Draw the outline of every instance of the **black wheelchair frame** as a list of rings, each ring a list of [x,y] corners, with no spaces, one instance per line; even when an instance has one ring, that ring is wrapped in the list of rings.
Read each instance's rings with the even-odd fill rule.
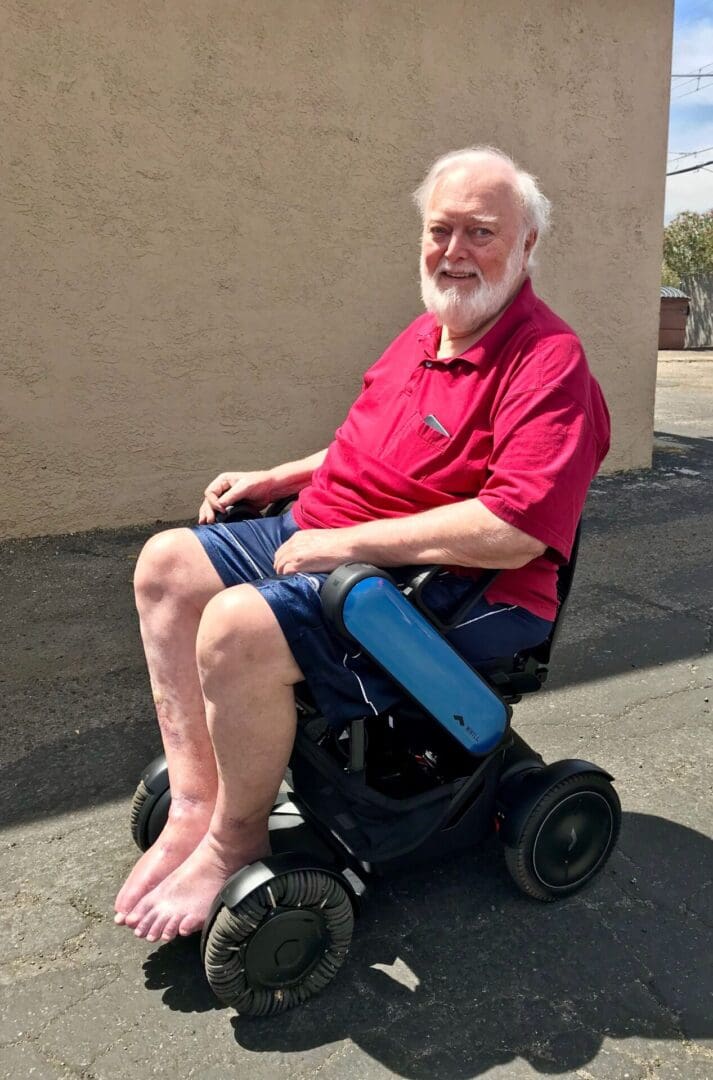
[[[500,743],[487,754],[474,756],[411,700],[377,717],[354,719],[338,733],[320,715],[305,683],[296,688],[298,729],[285,784],[269,820],[272,855],[235,873],[217,896],[202,933],[201,950],[209,983],[219,998],[243,1013],[266,1016],[301,1003],[329,984],[346,957],[360,900],[372,876],[402,871],[414,864],[466,850],[495,830],[504,846],[506,865],[516,885],[530,897],[546,902],[568,896],[589,882],[604,866],[618,838],[622,810],[609,773],[589,761],[573,759],[547,764],[508,724]],[[558,612],[546,642],[492,663],[479,672],[510,713],[523,696],[543,687],[571,588],[579,546],[579,529],[569,563],[557,570]],[[170,806],[170,783],[164,756],[147,766],[137,788],[131,810],[131,833],[139,848],[146,851],[161,833]],[[444,636],[487,589],[497,571],[485,571],[447,622],[437,620],[423,599],[427,585],[440,566],[420,569],[402,591]],[[324,614],[339,630],[339,608],[350,587],[350,575],[334,571],[322,589],[332,594]],[[224,516],[224,521],[256,516],[256,511],[239,503]],[[285,512],[289,499],[266,510],[267,514]],[[338,576],[338,601],[326,585]]]

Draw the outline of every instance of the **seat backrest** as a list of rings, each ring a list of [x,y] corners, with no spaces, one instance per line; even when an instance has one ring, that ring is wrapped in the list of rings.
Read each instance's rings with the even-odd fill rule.
[[[511,657],[504,657],[487,666],[487,670],[481,669],[481,674],[492,683],[506,700],[514,704],[521,695],[539,690],[546,680],[553,647],[560,630],[574,575],[579,549],[581,530],[581,521],[576,531],[569,560],[558,568],[556,585],[557,589],[558,609],[548,637],[541,643],[533,647],[525,649]]]
[[[558,568],[557,577],[557,597],[558,603],[557,612],[547,639],[539,645],[529,650],[530,655],[534,656],[539,662],[545,665],[549,663],[552,649],[558,634],[571,589],[579,551],[581,532],[581,520],[575,534],[569,561]]]

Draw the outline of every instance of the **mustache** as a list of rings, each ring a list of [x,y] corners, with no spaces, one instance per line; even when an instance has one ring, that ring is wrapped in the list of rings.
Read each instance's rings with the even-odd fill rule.
[[[479,282],[483,283],[483,278],[480,270],[476,265],[459,263],[457,264],[451,264],[448,259],[442,258],[438,264],[432,276],[434,279],[437,274],[444,272],[459,274],[470,274],[475,276]]]

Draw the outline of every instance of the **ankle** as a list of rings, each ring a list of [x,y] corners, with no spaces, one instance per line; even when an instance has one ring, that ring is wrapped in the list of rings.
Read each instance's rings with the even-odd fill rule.
[[[204,837],[204,843],[217,858],[227,866],[242,865],[270,854],[270,845],[266,822],[261,821],[237,828],[216,827],[212,823]]]
[[[171,802],[168,814],[168,823],[179,828],[199,825],[206,830],[213,813],[215,802],[213,798],[198,797],[191,795],[176,795],[172,792]]]

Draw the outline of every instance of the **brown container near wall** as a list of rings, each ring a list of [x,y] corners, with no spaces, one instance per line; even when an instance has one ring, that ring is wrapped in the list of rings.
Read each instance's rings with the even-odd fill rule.
[[[680,350],[684,349],[686,330],[686,325],[689,312],[689,298],[680,290],[672,287],[661,286],[659,338],[658,350]]]

